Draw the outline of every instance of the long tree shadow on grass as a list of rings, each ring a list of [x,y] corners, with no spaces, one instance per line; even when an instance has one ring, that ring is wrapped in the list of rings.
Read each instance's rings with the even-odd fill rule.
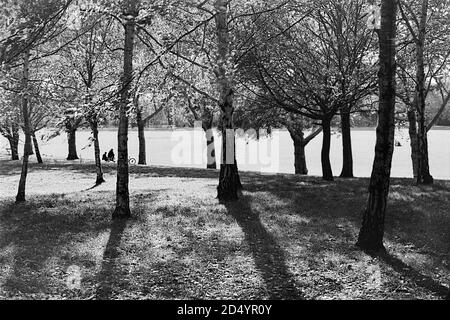
[[[111,299],[113,292],[113,283],[115,283],[115,279],[121,275],[117,267],[117,261],[119,254],[119,249],[123,234],[127,224],[127,219],[116,219],[111,222],[111,229],[108,241],[104,253],[100,272],[98,276],[98,281],[99,285],[96,292],[96,299],[101,300],[107,300]]]
[[[83,238],[100,232],[107,227],[103,214],[105,207],[97,207],[95,211],[83,204],[77,203],[79,207],[75,207],[75,202],[60,195],[52,195],[48,196],[32,196],[26,203],[16,204],[9,202],[2,203],[0,207],[0,266],[7,266],[11,271],[7,276],[2,288],[13,295],[18,294],[27,297],[36,294],[55,297],[61,295],[70,296],[71,292],[65,286],[65,275],[60,272],[73,264],[89,267],[95,264],[90,257],[68,252],[68,247],[75,244]],[[16,248],[11,251],[9,260],[1,259],[1,253],[7,252],[10,248]],[[55,264],[48,264],[51,260]]]
[[[223,202],[229,214],[235,219],[245,234],[245,239],[249,246],[257,269],[261,273],[269,294],[269,299],[304,299],[301,291],[297,289],[293,275],[290,272],[286,264],[286,260],[284,251],[278,244],[273,236],[266,229],[262,223],[257,212],[253,211],[249,202],[248,196],[244,196],[235,202]]]
[[[406,264],[401,260],[391,254],[387,253],[382,253],[377,255],[380,259],[390,266],[397,272],[412,281],[415,285],[423,288],[428,290],[443,298],[447,296],[450,289],[439,283],[432,278],[421,273]]]

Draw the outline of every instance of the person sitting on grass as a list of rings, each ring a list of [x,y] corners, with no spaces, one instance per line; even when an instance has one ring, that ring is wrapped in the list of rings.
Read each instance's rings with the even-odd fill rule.
[[[115,156],[112,148],[108,153],[108,160],[114,162],[115,158]]]
[[[104,152],[103,157],[102,155],[102,160],[105,160],[103,161],[108,162],[109,161],[107,156],[107,152]]]

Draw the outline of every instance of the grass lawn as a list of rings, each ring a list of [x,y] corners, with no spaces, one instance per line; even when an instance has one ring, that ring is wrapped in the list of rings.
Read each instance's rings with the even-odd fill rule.
[[[238,202],[221,205],[215,197],[218,171],[212,170],[133,166],[130,175],[130,196],[133,220],[112,222],[110,218],[115,203],[115,166],[105,166],[105,183],[91,190],[95,177],[93,165],[70,163],[31,165],[27,185],[27,203],[14,205],[21,163],[1,160],[0,165],[0,299],[256,299],[440,299],[445,296],[450,277],[450,181],[437,180],[433,187],[416,187],[411,179],[393,179],[387,211],[385,242],[388,254],[373,258],[354,247],[367,195],[368,178],[340,180],[326,182],[317,177],[299,177],[292,175],[262,175],[254,173],[241,173],[244,190]],[[81,285],[76,289],[66,284],[75,267],[80,269]]]

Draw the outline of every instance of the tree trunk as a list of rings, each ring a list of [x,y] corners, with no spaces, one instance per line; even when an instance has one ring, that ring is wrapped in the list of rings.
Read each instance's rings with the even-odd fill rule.
[[[215,18],[216,24],[218,49],[217,47],[218,59],[217,78],[220,95],[218,103],[222,114],[222,151],[219,180],[219,183],[217,188],[219,201],[237,200],[238,196],[237,192],[241,187],[237,166],[235,154],[235,149],[233,117],[234,108],[233,103],[233,97],[234,93],[231,87],[231,82],[228,78],[227,72],[229,72],[227,64],[229,57],[229,33],[227,21],[227,0],[217,0],[214,5],[217,13]]]
[[[25,138],[24,151],[21,173],[20,179],[19,181],[18,192],[16,196],[16,203],[23,202],[25,201],[25,197],[26,181],[28,170],[29,152],[31,148],[31,129],[28,106],[28,92],[29,66],[29,60],[30,52],[28,48],[24,53],[23,65],[22,86],[22,112],[24,127]]]
[[[363,215],[362,226],[359,233],[357,244],[360,248],[366,251],[377,251],[384,250],[383,241],[385,214],[390,182],[390,175],[394,143],[395,121],[395,71],[396,67],[395,60],[396,13],[398,3],[394,0],[382,0],[381,7],[381,28],[378,33],[379,39],[379,60],[380,66],[378,74],[379,100],[378,122],[376,136],[375,154],[369,188],[369,195],[367,205]]]
[[[90,121],[89,121],[93,136],[94,142],[94,154],[96,169],[96,181],[95,185],[99,185],[105,181],[103,177],[103,172],[101,162],[101,156],[98,133],[98,125],[97,121],[91,119]]]
[[[43,163],[39,148],[38,142],[36,137],[35,132],[32,132],[31,137],[32,135],[33,146],[34,144],[35,153],[37,160],[38,163]]]
[[[135,19],[138,14],[135,0],[127,0],[124,9],[125,29],[124,52],[124,58],[121,96],[119,104],[119,117],[118,140],[117,176],[116,191],[116,208],[112,215],[113,218],[127,218],[131,216],[129,201],[129,190],[128,185],[129,181],[128,160],[128,115],[127,115],[133,69],[133,54],[135,27]]]
[[[28,146],[28,150],[27,152],[29,156],[32,155],[34,155],[33,145],[32,142],[30,142],[30,144]],[[32,139],[31,132],[29,137],[30,141],[32,141]],[[30,133],[31,131],[31,121],[30,123]],[[24,132],[25,135],[25,129],[23,130]]]
[[[331,119],[324,119],[322,121],[323,133],[322,131],[323,136],[323,140],[321,154],[322,176],[323,180],[332,181],[334,180],[329,156],[330,155],[331,137]]]
[[[418,149],[417,130],[416,113],[413,109],[409,109],[411,110],[408,110],[407,114],[409,125],[408,131],[410,140],[411,154],[412,165],[413,171],[413,177],[417,179],[418,167]]]
[[[343,161],[342,171],[341,172],[340,177],[345,178],[353,178],[353,162],[352,153],[351,136],[350,117],[350,113],[344,112],[341,115],[341,129],[342,133]]]
[[[424,59],[424,48],[428,2],[428,0],[422,0],[422,7],[420,23],[420,27],[416,44],[416,92],[417,112],[418,132],[417,130],[418,150],[418,159],[417,184],[433,184],[433,178],[429,172],[428,146],[427,139],[427,128],[425,122],[425,82]]]
[[[206,150],[207,156],[207,169],[215,169],[217,168],[216,163],[215,146],[214,141],[214,137],[212,127],[209,123],[207,126],[203,126],[204,134],[205,132],[206,142],[206,146],[207,146]]]
[[[146,151],[145,130],[145,123],[142,119],[142,114],[140,109],[138,108],[136,111],[137,121],[138,131],[139,149],[138,164],[144,165],[148,164],[146,162]]]
[[[306,143],[304,141],[304,137],[303,132],[298,133],[294,132],[293,133],[293,129],[288,128],[288,130],[293,141],[294,145],[294,164],[295,174],[304,175],[306,175],[308,172],[306,163],[305,150]]]
[[[222,159],[220,167],[219,184],[217,188],[218,192],[218,200],[223,201],[235,200],[238,198],[237,191],[242,187],[240,182],[235,155],[235,149],[234,132],[232,116],[232,105],[231,108],[233,92],[230,92],[226,98],[224,103],[220,105],[222,112],[223,110],[222,120],[223,124],[222,135]]]
[[[13,124],[12,126],[12,130],[11,131],[12,135],[7,137],[8,140],[10,145],[11,155],[11,160],[19,160],[18,148],[19,140],[19,128],[17,125]]]
[[[69,127],[68,129],[67,127],[68,148],[68,155],[66,159],[69,160],[75,160],[80,158],[77,156],[76,145],[76,131],[77,129],[73,127]]]

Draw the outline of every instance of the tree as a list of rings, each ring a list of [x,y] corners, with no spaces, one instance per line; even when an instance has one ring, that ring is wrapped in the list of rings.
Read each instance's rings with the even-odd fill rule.
[[[187,88],[185,91],[185,95],[188,107],[191,113],[194,120],[200,123],[206,139],[206,149],[207,169],[216,169],[216,159],[215,150],[213,129],[214,121],[214,106],[209,105],[209,100],[202,96],[197,94],[191,93],[187,93]],[[191,124],[195,125],[194,123]]]
[[[396,22],[397,4],[397,0],[382,0],[380,12],[381,19],[378,33],[379,41],[379,70],[378,75],[379,97],[378,124],[376,134],[375,156],[369,186],[369,194],[368,201],[363,216],[362,225],[359,234],[357,244],[361,249],[369,251],[375,251],[384,250],[383,239],[385,215],[390,182],[390,175],[394,142],[395,118],[394,120],[395,108],[395,93],[396,89],[395,74],[396,70],[395,53]]]
[[[18,100],[12,98],[10,93],[6,92],[6,90],[2,90],[1,97],[3,104],[0,117],[0,132],[8,141],[10,146],[11,156],[11,160],[19,160],[18,145],[19,147],[19,129],[20,125],[19,112],[18,112],[15,100]]]
[[[373,92],[375,72],[371,62],[366,56],[370,51],[371,37],[367,29],[361,26],[364,13],[364,3],[360,1],[345,2],[335,1],[325,1],[310,9],[306,8],[298,15],[294,15],[288,11],[273,16],[270,23],[273,27],[259,34],[260,37],[271,40],[256,46],[260,41],[256,39],[248,43],[249,50],[241,62],[241,69],[245,74],[243,84],[252,92],[252,87],[261,88],[253,93],[268,101],[276,101],[276,106],[288,112],[309,118],[320,123],[322,127],[322,148],[321,152],[322,176],[324,180],[334,180],[329,156],[331,139],[331,124],[334,116],[340,113],[341,117],[344,146],[343,150],[344,164],[341,176],[353,176],[350,131],[350,115],[363,100]],[[344,12],[351,12],[344,20]]]
[[[100,13],[86,11],[82,17],[81,26],[90,30],[76,40],[72,45],[67,47],[65,51],[67,58],[67,64],[71,66],[76,72],[76,81],[83,89],[84,93],[77,103],[81,106],[79,116],[74,118],[74,126],[81,124],[80,119],[84,119],[91,130],[96,170],[96,179],[95,186],[104,182],[103,173],[101,162],[99,134],[99,126],[103,121],[107,113],[111,112],[109,103],[103,102],[107,97],[111,90],[117,89],[117,74],[115,65],[118,61],[117,56],[108,48],[117,41],[112,34],[114,31],[118,31],[112,23],[112,18],[102,18]]]
[[[217,40],[217,67],[216,72],[219,95],[218,104],[221,111],[222,131],[222,148],[220,169],[219,182],[217,189],[219,201],[224,201],[235,200],[239,197],[237,193],[241,185],[236,161],[235,150],[235,136],[233,120],[234,107],[233,105],[234,91],[230,77],[231,70],[230,39],[228,25],[228,0],[217,0],[214,5],[216,12],[215,20],[216,24]]]
[[[123,4],[124,34],[125,32],[124,41],[123,72],[121,80],[121,86],[120,99],[118,103],[119,113],[118,142],[117,172],[116,195],[116,207],[112,216],[114,218],[126,218],[131,216],[129,201],[129,191],[128,184],[129,180],[128,165],[128,149],[127,145],[128,137],[128,112],[130,101],[130,89],[133,76],[133,55],[136,17],[140,14],[137,1],[133,0],[125,0]]]
[[[309,142],[322,132],[322,127],[316,128],[318,129],[313,128],[312,132],[308,136],[304,136],[305,121],[304,117],[300,116],[291,115],[291,119],[287,120],[286,127],[289,132],[294,144],[294,162],[295,174],[307,175],[308,171],[306,163],[305,148]],[[301,118],[296,120],[295,118]]]
[[[28,171],[29,151],[31,148],[30,120],[29,116],[28,103],[28,93],[29,67],[29,62],[30,54],[29,50],[25,50],[23,54],[23,64],[22,87],[22,105],[23,127],[25,138],[22,167],[18,190],[16,197],[16,203],[25,201],[25,197],[26,179]]]
[[[259,139],[259,131],[264,130],[267,132],[271,132],[273,128],[287,128],[294,145],[294,170],[295,174],[304,175],[308,173],[306,162],[306,158],[305,149],[309,142],[322,132],[322,126],[316,127],[314,122],[306,117],[285,111],[284,109],[276,106],[276,101],[269,101],[253,96],[249,91],[249,95],[245,97],[239,108],[235,111],[238,119],[237,126],[245,130],[253,130],[257,139]],[[310,130],[310,133],[305,137],[305,130]]]
[[[427,132],[431,127],[426,122],[426,101],[428,94],[432,91],[437,78],[441,76],[450,55],[450,49],[447,43],[447,38],[449,30],[448,18],[450,14],[448,10],[449,1],[443,0],[431,1],[431,7],[428,0],[421,0],[408,3],[401,0],[399,7],[402,18],[403,38],[401,42],[403,48],[400,52],[399,67],[400,91],[397,95],[407,107],[407,116],[409,124],[409,130],[411,149],[411,154],[414,176],[418,184],[433,184],[433,179],[429,172]],[[426,32],[433,29],[433,33]]]
[[[137,89],[134,95],[133,102],[134,111],[135,109],[136,122],[138,129],[138,139],[139,143],[138,160],[138,164],[147,165],[146,147],[145,132],[145,127],[148,122],[156,116],[164,109],[165,105],[171,97],[171,95],[168,96],[163,103],[165,103],[156,108],[155,104],[155,110],[149,114],[145,114],[145,105],[143,105],[141,101],[142,93]]]
[[[52,31],[63,16],[67,8],[67,4],[62,4],[56,1],[38,1],[31,3],[20,3],[18,9],[18,15],[20,23],[17,29],[16,36],[12,37],[18,41],[10,41],[9,45],[13,48],[7,51],[8,44],[4,46],[2,56],[3,63],[9,64],[7,68],[12,69],[10,64],[16,61],[16,57],[22,55],[23,61],[20,65],[22,68],[21,93],[21,107],[23,122],[23,129],[25,136],[24,152],[20,179],[16,198],[16,202],[21,202],[25,201],[25,191],[28,168],[29,155],[32,149],[31,140],[31,128],[29,106],[29,68],[31,57],[31,49],[43,44],[53,38]],[[36,56],[31,59],[38,60],[40,57]]]

